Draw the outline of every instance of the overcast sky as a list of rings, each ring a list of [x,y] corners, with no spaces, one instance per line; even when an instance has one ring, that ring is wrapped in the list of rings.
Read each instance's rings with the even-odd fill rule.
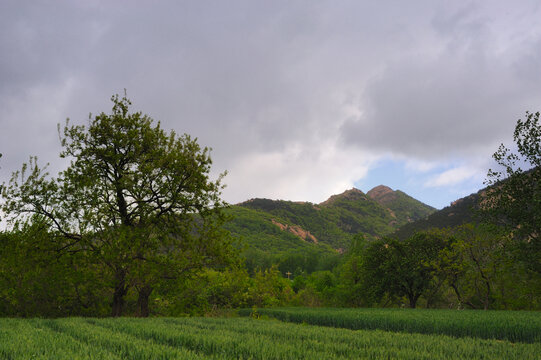
[[[254,197],[318,202],[354,186],[366,191],[381,183],[404,191],[438,209],[479,189],[492,162],[491,155],[502,141],[511,146],[513,126],[526,110],[541,111],[541,4],[538,0],[492,1],[294,1],[110,1],[0,1],[0,154],[0,181],[5,181],[31,155],[37,155],[42,164],[49,162],[52,174],[64,167],[58,156],[60,149],[56,126],[68,117],[74,122],[84,124],[90,114],[111,111],[110,96],[126,89],[135,111],[139,110],[162,122],[163,127],[197,137],[202,145],[213,147],[213,176],[227,170],[225,200],[235,203]]]

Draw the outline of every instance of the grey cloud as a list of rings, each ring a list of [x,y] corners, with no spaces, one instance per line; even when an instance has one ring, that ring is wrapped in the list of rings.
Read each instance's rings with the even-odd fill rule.
[[[0,93],[2,97],[11,96],[19,96],[26,93],[28,89],[39,84],[56,82],[75,73],[84,62],[88,55],[86,50],[92,47],[90,34],[100,25],[93,21],[96,14],[92,8],[83,8],[72,2],[59,2],[54,5],[48,2],[41,2],[11,1],[3,1],[0,7],[0,60]]]
[[[539,49],[540,34],[519,45],[511,43],[498,44],[496,30],[490,30],[488,25],[477,19],[470,21],[464,19],[465,14],[458,12],[458,16],[439,22],[438,30],[443,49],[425,58],[402,58],[389,64],[384,73],[367,86],[364,98],[357,104],[363,112],[361,116],[348,119],[341,130],[344,141],[351,145],[374,149],[427,159],[457,155],[469,155],[509,138],[515,121],[526,110],[538,109],[541,105],[539,101],[541,94],[540,82],[541,56]],[[533,24],[541,24],[538,19]]]
[[[313,166],[319,166],[317,148],[323,142],[339,154],[342,143],[377,152],[392,152],[423,157],[429,151],[434,157],[447,152],[452,144],[469,150],[507,134],[512,125],[504,122],[516,119],[539,95],[541,41],[533,29],[540,24],[529,1],[514,3],[515,12],[507,20],[503,1],[487,5],[427,0],[404,3],[400,1],[375,2],[350,0],[340,2],[290,1],[149,1],[35,2],[3,0],[0,5],[0,152],[4,153],[1,172],[6,173],[35,153],[44,161],[56,161],[58,152],[56,125],[67,117],[84,124],[90,112],[110,111],[109,96],[126,88],[135,108],[161,121],[164,127],[197,136],[203,144],[213,147],[215,163],[220,169],[232,169],[247,154],[285,154],[297,147],[313,155]],[[358,107],[363,115],[345,120],[344,107]],[[516,36],[495,41],[509,27]],[[490,120],[499,126],[487,127]],[[244,178],[255,184],[258,179]]]
[[[84,123],[89,112],[110,111],[109,96],[126,88],[135,107],[162,121],[164,126],[200,137],[203,143],[214,147],[223,161],[246,151],[280,151],[291,141],[301,138],[310,138],[312,103],[313,87],[318,81],[315,75],[309,85],[294,73],[300,68],[306,70],[307,79],[318,69],[302,66],[313,53],[317,38],[310,40],[319,25],[317,6],[302,2],[294,7],[247,1],[234,4],[218,2],[210,6],[201,3],[151,2],[125,3],[96,3],[83,7],[70,2],[22,4],[18,2],[2,2],[1,52],[11,56],[2,57],[0,99],[3,133],[0,138],[5,151],[4,161],[19,163],[35,152],[47,161],[56,159],[57,149],[56,124],[69,116],[75,122]]]

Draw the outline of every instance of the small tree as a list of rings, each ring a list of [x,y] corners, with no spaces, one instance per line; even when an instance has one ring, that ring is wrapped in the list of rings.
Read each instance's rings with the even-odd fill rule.
[[[188,135],[177,136],[174,131],[167,133],[146,114],[129,112],[130,100],[114,95],[112,114],[102,113],[94,118],[90,116],[88,126],[70,125],[68,118],[63,129],[58,125],[63,150],[59,156],[72,159],[69,167],[56,178],[50,178],[44,168],[39,168],[34,157],[15,174],[3,192],[5,199],[4,210],[13,219],[36,214],[44,219],[52,230],[62,236],[56,236],[57,242],[52,245],[60,252],[82,252],[108,269],[110,274],[109,285],[112,289],[112,316],[122,316],[126,294],[131,287],[137,290],[140,316],[149,315],[149,298],[153,291],[165,281],[175,280],[203,267],[230,259],[233,255],[228,235],[221,227],[226,218],[222,210],[226,204],[220,199],[222,175],[215,182],[209,179],[211,161],[209,148],[203,148]]]
[[[531,271],[541,275],[541,135],[541,125],[539,121],[540,112],[534,113],[526,112],[525,120],[518,119],[513,137],[517,147],[517,152],[513,152],[502,144],[493,157],[502,170],[489,170],[487,177],[486,184],[491,186],[487,192],[483,206],[484,212],[490,221],[506,226],[512,233],[516,241],[519,257]]]
[[[344,262],[339,266],[340,278],[341,282],[338,287],[339,293],[343,303],[349,306],[359,306],[368,305],[369,301],[371,300],[370,295],[366,290],[363,283],[363,265],[364,253],[369,244],[361,233],[352,236],[351,244],[344,256]]]

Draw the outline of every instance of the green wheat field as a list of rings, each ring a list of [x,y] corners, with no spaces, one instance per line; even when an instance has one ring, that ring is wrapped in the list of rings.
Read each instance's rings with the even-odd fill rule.
[[[240,317],[222,318],[106,318],[16,319],[0,318],[0,359],[541,359],[541,312],[511,312],[380,309],[322,309],[286,308],[282,309],[248,309],[239,311]]]

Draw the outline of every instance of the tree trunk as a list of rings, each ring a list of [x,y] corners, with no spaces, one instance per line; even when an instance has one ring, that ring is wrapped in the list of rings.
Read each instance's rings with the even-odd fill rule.
[[[116,270],[115,277],[115,285],[113,297],[112,307],[112,311],[111,316],[114,317],[118,317],[122,316],[125,301],[124,298],[127,293],[128,289],[125,282],[126,272],[124,269]]]
[[[439,279],[438,283],[436,284],[431,292],[425,296],[427,300],[426,304],[426,308],[430,308],[433,304],[432,304],[435,300],[441,287],[443,283],[443,279]]]
[[[482,299],[484,310],[488,310],[490,303],[490,301],[491,287],[489,278],[486,275],[481,266],[479,259],[477,259],[473,252],[471,248],[470,249],[470,254],[471,258],[474,262],[485,285],[486,289],[487,290],[482,293],[484,293]],[[477,291],[481,298],[481,291],[478,286]]]
[[[148,317],[149,315],[149,298],[153,290],[153,288],[149,285],[144,285],[139,289],[138,296],[137,305],[139,309],[139,316],[142,317]]]
[[[484,310],[488,310],[490,303],[490,297],[491,289],[490,284],[488,280],[485,281],[486,289],[486,290],[483,303],[484,305]]]
[[[410,294],[412,295],[408,295],[409,303],[409,307],[413,309],[416,308],[416,304],[418,299],[420,295],[416,295]]]

